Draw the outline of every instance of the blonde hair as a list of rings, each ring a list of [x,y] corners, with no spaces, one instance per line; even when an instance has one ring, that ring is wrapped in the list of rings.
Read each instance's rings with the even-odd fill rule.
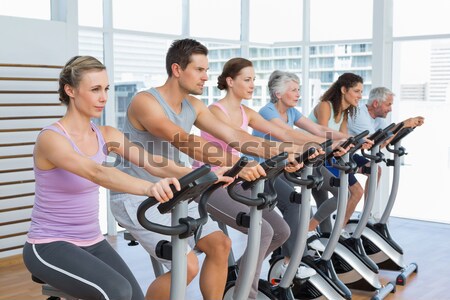
[[[59,95],[59,100],[66,105],[68,105],[70,101],[70,97],[66,93],[64,89],[66,84],[74,88],[77,88],[82,79],[84,72],[91,70],[105,70],[106,68],[100,61],[95,58],[91,56],[74,56],[66,63],[64,67],[60,73],[59,80],[59,87],[58,91]]]

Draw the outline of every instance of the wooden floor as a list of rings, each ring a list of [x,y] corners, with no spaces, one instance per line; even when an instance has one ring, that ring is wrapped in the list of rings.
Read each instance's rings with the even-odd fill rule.
[[[408,278],[405,286],[397,286],[396,294],[391,294],[385,299],[392,300],[450,300],[450,225],[395,218],[391,218],[390,225],[392,234],[405,251],[405,261],[418,263],[419,268],[417,273]],[[30,275],[23,265],[21,258],[18,256],[7,260],[0,260],[0,299],[11,300],[47,299],[39,293],[41,286],[31,281]],[[118,237],[108,238],[117,250],[129,265],[144,291],[154,277],[149,258],[141,246],[129,247],[120,233]],[[245,245],[245,237],[236,232],[232,234],[236,256],[240,254]],[[194,281],[188,288],[186,299],[193,300],[201,298],[198,288],[198,281]],[[381,271],[381,279],[382,283],[395,280],[397,273]],[[373,294],[356,291],[352,291],[354,300],[370,299]],[[268,266],[267,261],[263,268],[267,272]],[[261,276],[265,278],[266,272]]]

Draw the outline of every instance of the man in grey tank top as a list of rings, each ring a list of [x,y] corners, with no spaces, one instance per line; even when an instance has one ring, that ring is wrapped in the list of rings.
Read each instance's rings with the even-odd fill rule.
[[[234,129],[213,116],[204,103],[192,95],[202,95],[204,84],[208,79],[207,73],[208,67],[207,48],[193,39],[176,40],[170,47],[166,57],[166,68],[168,78],[164,85],[137,93],[131,101],[123,130],[129,140],[145,148],[150,153],[164,156],[184,166],[189,165],[188,157],[211,165],[232,166],[240,157],[231,154],[197,136],[190,133],[193,125],[234,146],[238,151],[267,158],[286,150],[289,154],[290,170],[296,170],[301,167],[294,159],[295,153],[303,151],[301,146],[284,143],[273,142],[270,147],[263,147],[268,143],[263,139],[255,137],[241,130]],[[206,254],[200,279],[200,287],[204,299],[221,299],[224,291],[227,274],[227,260],[230,247],[229,240],[216,226],[208,222],[203,229],[203,235],[196,244],[191,244],[192,248]],[[141,243],[147,251],[155,257],[154,253],[156,244],[161,238],[158,234],[147,231],[141,227],[136,219],[136,209],[144,199],[127,194],[113,193],[111,201],[112,211],[118,222],[133,234]],[[170,292],[170,275],[166,274],[155,279],[148,289],[147,294],[148,299],[168,299]],[[117,168],[127,173],[152,181],[159,180],[140,168],[123,160]],[[259,165],[253,164],[242,170],[239,176],[247,180],[254,180],[266,174]],[[162,220],[171,216],[161,215],[154,209],[152,219],[170,224],[170,220]],[[192,280],[199,271],[197,266],[188,269],[188,282]],[[280,228],[289,228],[282,224],[276,225]],[[290,233],[278,235],[287,238]]]

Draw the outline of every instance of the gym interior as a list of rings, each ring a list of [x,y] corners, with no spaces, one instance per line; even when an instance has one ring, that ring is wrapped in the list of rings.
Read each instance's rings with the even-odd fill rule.
[[[403,0],[227,0],[173,0],[157,1],[133,0],[0,0],[0,164],[0,299],[50,299],[43,291],[42,285],[33,281],[22,260],[23,247],[26,241],[35,197],[35,181],[33,169],[33,148],[40,130],[64,117],[67,108],[58,101],[58,76],[68,59],[77,55],[92,55],[105,65],[109,79],[108,100],[100,118],[93,120],[95,124],[122,128],[126,118],[126,110],[134,94],[140,90],[164,84],[166,78],[165,55],[173,40],[188,38],[198,40],[208,48],[209,70],[203,93],[197,96],[207,106],[224,97],[216,84],[225,62],[234,57],[243,57],[252,60],[256,75],[253,97],[244,104],[256,111],[271,101],[267,86],[270,74],[276,69],[296,73],[300,79],[300,99],[296,108],[307,116],[320,100],[321,96],[342,73],[356,73],[365,80],[361,101],[365,104],[373,87],[386,86],[395,93],[395,100],[386,121],[396,123],[414,116],[423,116],[426,122],[402,140],[401,146],[407,151],[399,160],[400,177],[384,162],[380,163],[382,173],[370,214],[371,220],[380,220],[390,199],[392,184],[397,180],[398,188],[388,222],[391,235],[403,249],[402,258],[407,266],[412,263],[417,267],[399,284],[397,271],[379,269],[378,277],[383,287],[392,284],[396,288],[384,298],[390,300],[450,299],[446,286],[450,278],[450,270],[444,266],[450,259],[450,212],[443,193],[437,187],[446,187],[450,180],[450,126],[446,119],[450,113],[450,22],[445,22],[450,6],[446,0],[413,1]],[[144,248],[126,239],[126,231],[117,223],[109,208],[110,190],[100,187],[100,224],[102,233],[130,268],[144,292],[155,277],[150,257]],[[235,257],[239,257],[247,246],[247,236],[231,229],[229,233]],[[202,299],[197,277],[186,288],[185,299]],[[351,299],[377,299],[375,292],[351,288]],[[271,265],[268,256],[262,267],[261,278],[267,279]],[[356,218],[361,217],[365,204],[361,201],[354,214]],[[355,175],[364,183],[367,176]],[[194,127],[191,132],[198,135],[199,129]],[[203,254],[199,256],[200,265],[204,259]],[[311,200],[312,210],[317,209]]]

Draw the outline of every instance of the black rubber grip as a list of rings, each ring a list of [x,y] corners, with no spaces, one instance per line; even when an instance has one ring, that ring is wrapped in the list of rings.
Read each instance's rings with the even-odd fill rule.
[[[368,139],[373,140],[377,138],[378,136],[382,134],[383,130],[381,128],[377,130],[368,137]]]
[[[309,159],[308,158],[318,150],[314,147],[311,147],[307,150],[301,155],[296,159],[298,163],[303,163],[307,164],[311,163]]]
[[[333,142],[333,140],[331,139],[329,139],[324,142],[320,144],[321,148],[325,151],[325,149],[331,146]]]
[[[186,187],[197,179],[209,173],[211,169],[210,165],[206,164],[196,169],[182,177],[178,180],[181,188],[180,191],[177,191],[174,185],[171,184],[170,187],[174,195],[172,199],[167,202],[161,204],[162,208],[167,207],[171,207],[173,202],[177,201],[177,196],[184,192],[184,188]],[[153,197],[149,197],[142,203],[145,203],[145,210],[146,210],[154,205],[161,203]]]
[[[283,152],[279,154],[269,159],[268,159],[260,164],[263,168],[265,171],[267,176],[261,177],[256,180],[252,181],[245,181],[242,183],[242,187],[245,191],[251,188],[260,180],[273,177],[280,174],[282,169],[284,169],[285,165],[285,164],[281,163],[287,158],[288,154],[287,152]]]
[[[346,148],[350,146],[350,145],[354,143],[355,139],[352,137],[350,137],[341,145],[340,146],[345,149]]]
[[[266,171],[270,170],[270,169],[275,167],[278,164],[287,158],[288,154],[285,152],[283,152],[271,158],[266,160],[260,164],[262,168]]]
[[[205,164],[200,167],[196,169],[185,175],[178,180],[182,189],[199,178],[205,175],[211,171],[211,167],[209,164]]]
[[[402,128],[402,130],[391,140],[389,144],[391,145],[395,145],[395,144],[406,136],[415,129],[411,127],[406,127],[408,128]]]
[[[404,126],[404,122],[400,122],[399,124],[398,122],[396,126],[395,124],[395,126],[392,130],[392,132],[394,135],[398,133],[403,127]]]
[[[246,156],[242,156],[234,165],[232,168],[224,173],[224,176],[233,177],[234,177],[247,165],[249,161],[247,157]]]
[[[362,132],[357,135],[356,135],[353,137],[355,142],[356,142],[363,138],[369,134],[369,130],[366,130]]]
[[[391,124],[384,128],[383,131],[384,132],[391,131],[389,130],[393,129],[396,124],[395,123],[391,123]]]

